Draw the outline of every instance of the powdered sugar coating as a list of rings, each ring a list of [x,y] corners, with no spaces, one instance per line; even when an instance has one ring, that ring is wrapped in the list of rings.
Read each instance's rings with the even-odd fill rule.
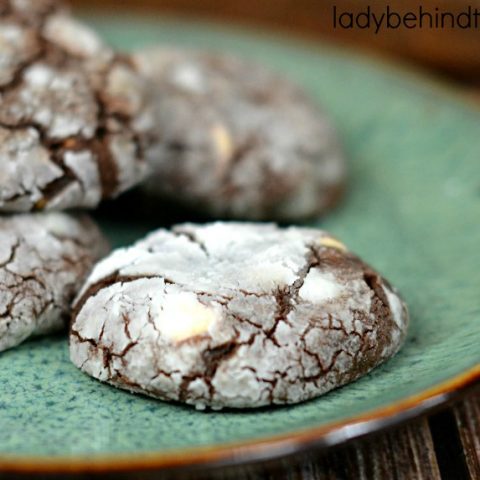
[[[0,11],[0,135],[8,140],[8,147],[0,146],[0,163],[4,171],[0,176],[0,211],[15,212],[48,209],[93,208],[104,198],[114,197],[143,179],[149,170],[142,151],[149,143],[153,120],[147,83],[136,71],[128,57],[120,57],[102,42],[94,32],[68,15],[55,1],[6,0]],[[26,144],[31,153],[25,154]],[[33,152],[41,152],[39,159]]]
[[[186,203],[215,217],[228,217],[244,219],[290,220],[315,216],[322,213],[334,204],[340,195],[345,178],[345,162],[334,131],[326,116],[303,91],[287,79],[253,62],[226,55],[202,52],[156,48],[135,53],[135,61],[145,76],[151,79],[157,90],[157,133],[154,148],[148,150],[148,156],[157,175],[147,185],[147,192],[167,196],[179,202]]]
[[[202,226],[180,225],[171,231],[159,230],[130,248],[117,250],[97,265],[76,301],[70,336],[70,352],[73,363],[89,375],[118,387],[166,400],[178,400],[200,408],[247,407],[298,402],[312,398],[357,378],[396,353],[404,338],[408,321],[406,306],[393,288],[376,273],[325,232],[316,229],[296,228],[281,229],[273,225],[216,223]]]
[[[93,222],[84,216],[78,217],[53,212],[42,214],[29,214],[0,217],[0,351],[17,345],[30,336],[44,334],[60,329],[64,325],[69,312],[70,303],[97,260],[107,252],[106,242]]]

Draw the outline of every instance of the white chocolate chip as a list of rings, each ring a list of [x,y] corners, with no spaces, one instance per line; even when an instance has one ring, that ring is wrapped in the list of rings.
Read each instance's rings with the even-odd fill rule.
[[[159,331],[167,338],[173,341],[177,342],[189,339],[199,335],[207,334],[215,322],[219,321],[220,317],[218,309],[210,306],[206,306],[198,301],[196,295],[186,292],[182,292],[177,294],[166,297],[155,320],[155,323]]]
[[[321,304],[327,301],[335,300],[335,298],[341,295],[343,288],[336,277],[329,273],[320,271],[316,268],[309,272],[299,292],[302,299],[315,304]]]

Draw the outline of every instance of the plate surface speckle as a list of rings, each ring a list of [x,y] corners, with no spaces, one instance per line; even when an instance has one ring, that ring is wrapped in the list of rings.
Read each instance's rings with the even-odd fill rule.
[[[69,363],[67,341],[62,337],[34,340],[0,355],[0,461],[5,454],[44,458],[72,456],[155,453],[163,455],[201,446],[215,447],[230,442],[248,442],[275,435],[284,435],[348,419],[389,405],[452,379],[480,363],[480,114],[419,78],[329,49],[319,49],[250,33],[246,34],[205,25],[135,19],[96,19],[92,23],[114,44],[127,49],[157,42],[219,48],[253,57],[288,74],[309,89],[332,116],[340,131],[351,165],[349,193],[340,208],[316,224],[331,231],[397,285],[410,307],[412,320],[408,339],[401,353],[363,379],[316,400],[296,406],[239,412],[199,412],[179,405],[168,404],[119,391],[88,378]],[[123,245],[143,235],[151,226],[126,217],[123,224],[111,220],[106,227],[114,246]]]

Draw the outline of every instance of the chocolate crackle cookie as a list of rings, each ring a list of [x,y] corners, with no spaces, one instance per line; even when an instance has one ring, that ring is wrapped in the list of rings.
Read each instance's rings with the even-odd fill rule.
[[[148,144],[153,118],[148,107],[151,103],[145,81],[136,71],[129,58],[117,55],[102,43],[94,33],[68,15],[58,3],[50,0],[1,0],[0,8],[0,211],[19,212],[47,209],[64,209],[74,207],[95,207],[102,198],[113,197],[140,181],[148,171],[143,151]]]
[[[0,217],[0,351],[17,345],[30,336],[44,334],[62,328],[68,316],[71,302],[95,263],[103,255],[107,253],[107,243],[96,226],[87,216],[73,216],[61,213],[46,213],[17,215]]]
[[[91,376],[120,388],[166,400],[176,400],[194,405],[198,408],[249,407],[300,402],[315,397],[358,378],[396,353],[405,337],[408,320],[407,308],[391,285],[338,241],[325,232],[311,228],[279,228],[273,225],[230,223],[216,223],[202,226],[189,224],[176,227],[171,231],[159,230],[130,248],[118,250],[97,265],[76,301],[70,335],[70,353],[73,363]]]
[[[165,196],[193,207],[214,217],[285,221],[317,216],[332,206],[340,196],[345,179],[345,162],[334,131],[326,116],[302,90],[283,77],[255,63],[226,55],[182,50],[154,49],[139,52],[134,56],[139,69],[156,85],[157,129],[155,147],[147,151],[156,175],[146,186],[147,192]]]

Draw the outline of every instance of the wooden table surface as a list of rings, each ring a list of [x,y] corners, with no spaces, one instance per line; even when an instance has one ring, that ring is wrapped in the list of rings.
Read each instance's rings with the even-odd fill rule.
[[[144,472],[137,475],[121,477],[126,479],[145,480],[157,479],[176,480],[358,480],[480,480],[480,384],[461,399],[431,415],[421,417],[388,431],[371,435],[343,446],[333,448],[324,452],[312,452],[303,458],[285,460],[281,465],[275,464],[268,466],[251,465],[227,469],[220,469],[206,475],[194,470],[186,477],[167,472],[166,476]]]
[[[450,480],[480,479],[480,391],[477,387],[475,392],[469,394],[461,401],[430,416],[420,418],[396,429],[357,441],[347,446],[334,449],[324,454],[290,467],[285,467],[276,471],[259,471],[242,474],[241,469],[234,477],[239,480],[258,480],[262,479],[275,480],[334,480],[338,479],[373,480]]]

